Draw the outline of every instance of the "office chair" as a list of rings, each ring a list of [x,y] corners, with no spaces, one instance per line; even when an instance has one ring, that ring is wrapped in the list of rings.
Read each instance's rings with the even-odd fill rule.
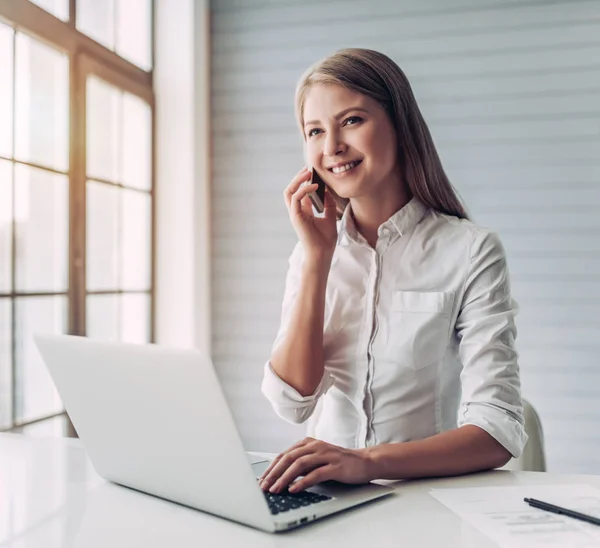
[[[532,404],[527,400],[523,398],[523,411],[525,423],[525,430],[529,438],[521,456],[515,459],[511,459],[501,470],[527,471],[531,471],[546,472],[546,463],[543,432],[541,421],[538,414]]]

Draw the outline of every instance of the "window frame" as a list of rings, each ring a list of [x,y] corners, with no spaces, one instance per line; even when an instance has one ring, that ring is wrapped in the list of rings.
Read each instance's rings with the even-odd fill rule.
[[[67,334],[86,335],[86,202],[86,78],[92,74],[123,90],[139,97],[149,105],[151,112],[151,185],[148,193],[151,201],[150,268],[150,285],[149,292],[150,298],[149,321],[149,342],[155,342],[156,250],[156,119],[152,69],[147,71],[135,65],[76,29],[76,0],[69,0],[69,19],[66,23],[28,0],[0,0],[0,21],[12,27],[15,32],[23,32],[68,55],[69,63],[69,160],[68,168],[69,194],[68,278],[67,297],[68,304]],[[16,421],[16,377],[15,332],[16,322],[14,312],[16,298],[40,295],[64,295],[64,292],[16,292],[14,286],[15,272],[14,228],[11,260],[12,282],[11,292],[1,294],[10,300],[12,307],[12,382],[11,391],[12,407],[11,426],[2,430],[18,428],[60,416],[67,416],[65,411],[25,421]],[[151,0],[151,65],[155,65],[155,1]],[[70,435],[77,435],[68,419],[66,432]],[[16,161],[13,152],[12,162],[50,170],[45,167]],[[106,292],[113,294],[137,293],[119,290]]]

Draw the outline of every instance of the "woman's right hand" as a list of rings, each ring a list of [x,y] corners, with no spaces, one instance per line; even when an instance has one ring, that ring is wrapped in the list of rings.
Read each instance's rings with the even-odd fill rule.
[[[316,184],[311,185],[305,184],[311,180],[311,171],[305,166],[292,180],[284,191],[284,197],[292,224],[304,248],[306,258],[320,264],[328,264],[333,256],[337,240],[336,211],[335,202],[327,187],[325,194],[324,217],[316,217],[308,194],[318,189]]]

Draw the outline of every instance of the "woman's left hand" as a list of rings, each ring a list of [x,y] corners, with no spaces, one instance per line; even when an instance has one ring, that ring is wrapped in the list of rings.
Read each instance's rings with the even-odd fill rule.
[[[288,487],[290,492],[298,492],[323,481],[334,480],[351,484],[367,483],[375,478],[371,475],[371,463],[365,451],[347,449],[311,438],[306,438],[284,452],[278,455],[269,466],[260,479],[260,486],[263,490],[278,493]],[[305,476],[291,485],[299,476]]]

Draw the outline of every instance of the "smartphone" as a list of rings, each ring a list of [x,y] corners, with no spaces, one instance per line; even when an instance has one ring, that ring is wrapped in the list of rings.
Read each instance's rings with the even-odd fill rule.
[[[324,213],[325,191],[326,186],[325,183],[314,168],[311,168],[311,179],[310,184],[318,184],[318,188],[313,192],[309,193],[308,196],[312,203],[316,211],[320,214]]]

